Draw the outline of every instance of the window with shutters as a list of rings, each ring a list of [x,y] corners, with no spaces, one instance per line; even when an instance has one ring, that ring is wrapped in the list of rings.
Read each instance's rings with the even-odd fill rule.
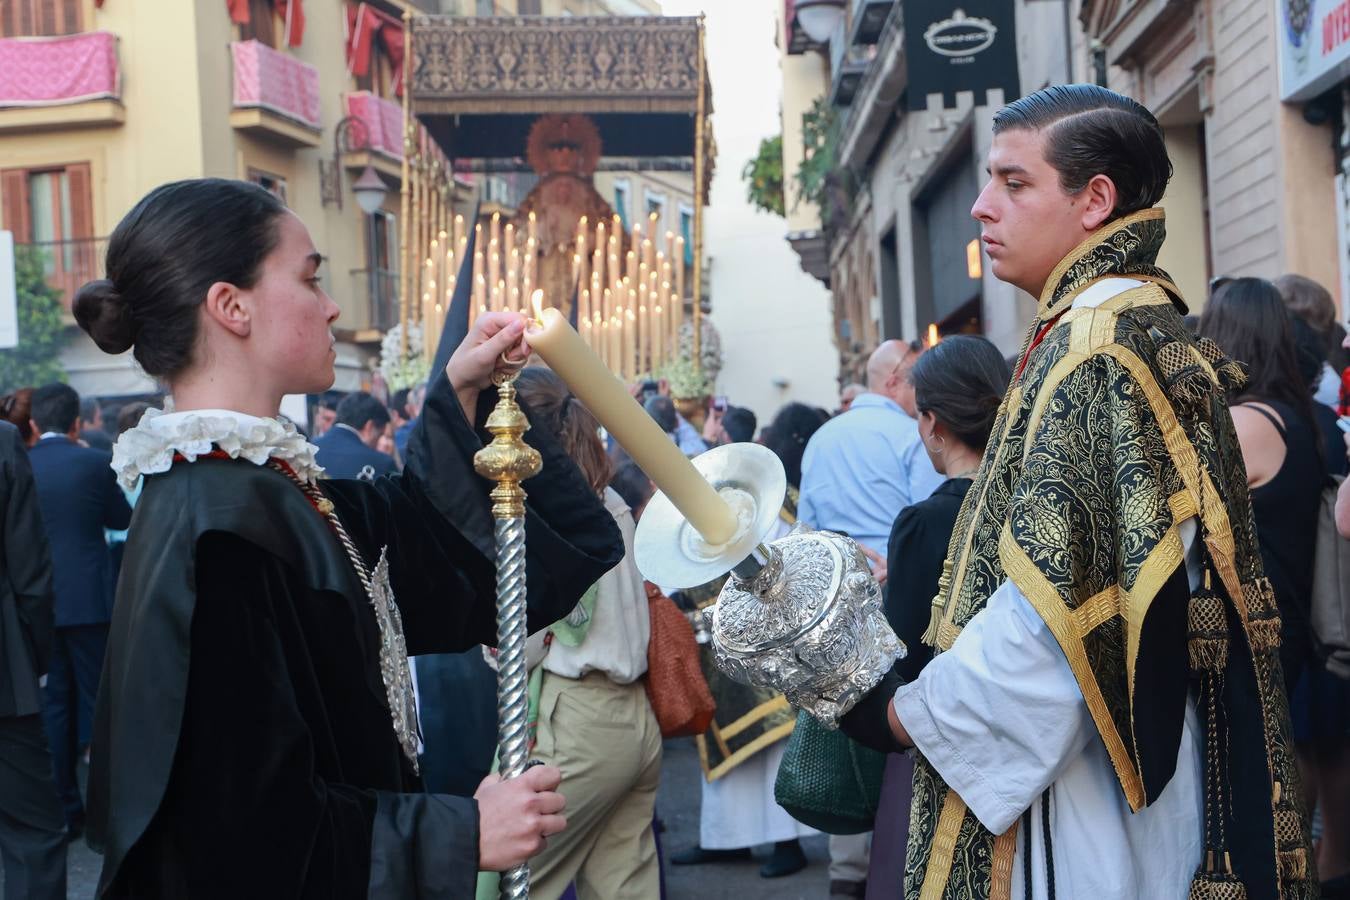
[[[34,247],[43,254],[48,281],[63,292],[67,302],[81,283],[99,277],[100,255],[93,228],[93,209],[90,169],[88,162],[63,165],[0,170],[0,228],[13,232],[15,243]]]
[[[366,74],[356,76],[357,89],[368,91],[385,100],[396,101],[400,99],[395,92],[396,73],[393,61],[382,37],[376,36],[371,42],[370,63]]]
[[[287,204],[287,183],[284,177],[272,174],[259,169],[249,167],[246,173],[246,180],[262,187],[280,199],[283,204]]]
[[[83,29],[82,14],[83,0],[0,0],[0,37],[43,36],[53,36],[80,33]]]
[[[241,40],[256,40],[265,45],[274,49],[278,49],[278,36],[281,32],[272,0],[248,0],[249,10],[249,22],[239,25]]]

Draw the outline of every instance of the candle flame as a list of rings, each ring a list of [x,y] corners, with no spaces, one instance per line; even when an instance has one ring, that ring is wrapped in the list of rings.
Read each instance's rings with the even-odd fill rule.
[[[939,334],[937,325],[931,322],[928,328],[927,342],[929,347],[937,346],[941,339]]]
[[[544,293],[542,289],[536,289],[532,294],[530,300],[534,315],[535,323],[542,328],[542,317]]]

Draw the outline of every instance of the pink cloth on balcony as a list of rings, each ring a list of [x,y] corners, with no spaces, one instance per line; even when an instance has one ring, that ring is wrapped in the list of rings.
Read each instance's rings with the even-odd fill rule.
[[[401,105],[378,97],[367,91],[359,91],[346,94],[347,114],[360,120],[366,127],[365,133],[371,149],[401,161],[403,154],[402,128],[403,116]],[[354,139],[359,140],[360,135],[353,134]]]
[[[233,103],[236,108],[265,108],[316,130],[321,128],[319,78],[317,69],[283,52],[275,50],[255,40],[232,43],[233,71]]]
[[[120,71],[117,58],[117,38],[111,32],[96,31],[68,36],[0,39],[0,107],[61,105],[96,99],[120,97]]]

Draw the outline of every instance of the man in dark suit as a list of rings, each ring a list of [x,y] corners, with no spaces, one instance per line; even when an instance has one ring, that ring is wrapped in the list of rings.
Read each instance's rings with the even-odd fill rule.
[[[66,893],[66,838],[61,806],[53,780],[52,763],[40,715],[42,708],[41,680],[47,671],[53,640],[52,568],[28,457],[16,427],[0,421],[0,762],[0,853],[4,861],[4,896],[49,900],[64,900]]]
[[[96,398],[82,398],[80,408],[80,431],[79,438],[86,446],[96,449],[111,452],[112,446],[112,440],[106,429],[103,417],[102,408]]]
[[[72,837],[83,831],[84,811],[76,777],[77,763],[90,739],[94,706],[104,655],[114,596],[111,561],[103,529],[126,529],[132,513],[110,467],[110,453],[81,446],[77,441],[79,425],[79,396],[69,385],[53,384],[35,390],[32,402],[33,430],[41,436],[30,455],[42,516],[54,563],[55,635],[44,713],[54,764],[56,782]]]
[[[390,426],[389,411],[369,393],[355,392],[348,395],[338,404],[335,425],[325,434],[314,442],[318,449],[316,459],[331,478],[373,480],[378,476],[395,473],[396,468],[393,457],[376,449],[380,438],[386,435]]]

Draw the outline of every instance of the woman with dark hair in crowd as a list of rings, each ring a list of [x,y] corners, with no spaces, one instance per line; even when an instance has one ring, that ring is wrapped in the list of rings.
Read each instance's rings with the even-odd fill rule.
[[[1272,583],[1282,621],[1281,656],[1287,689],[1292,692],[1311,654],[1309,609],[1318,502],[1326,474],[1313,414],[1310,386],[1299,367],[1291,317],[1273,283],[1260,278],[1236,278],[1226,283],[1210,299],[1201,318],[1199,334],[1214,341],[1227,356],[1242,363],[1247,369],[1247,381],[1230,400],[1230,409],[1245,464],[1258,537],[1266,575]]]
[[[1000,351],[985,338],[972,336],[950,336],[922,354],[910,372],[919,418],[919,433],[931,462],[946,480],[925,500],[905,508],[896,519],[889,539],[887,556],[905,576],[887,580],[884,606],[890,623],[909,651],[895,669],[907,681],[912,681],[932,657],[934,649],[924,640],[957,515],[978,467],[1010,378],[1010,369]],[[903,879],[904,849],[908,833],[910,786],[914,765],[908,757],[892,753],[888,758],[874,836],[868,885],[893,885],[898,896]]]
[[[1249,377],[1230,407],[1247,470],[1257,534],[1266,573],[1273,586],[1282,621],[1281,652],[1297,750],[1310,810],[1321,800],[1323,832],[1318,853],[1318,872],[1324,881],[1350,873],[1350,739],[1350,697],[1345,683],[1326,672],[1313,656],[1310,607],[1319,497],[1327,479],[1328,463],[1343,462],[1344,452],[1326,461],[1314,415],[1312,366],[1300,367],[1295,330],[1297,324],[1274,285],[1259,278],[1241,278],[1229,283],[1212,297],[1201,319],[1201,335],[1213,339],[1227,355],[1245,364]]]
[[[0,398],[0,418],[12,424],[18,429],[20,438],[26,448],[30,448],[36,444],[39,436],[32,427],[31,416],[31,401],[34,388],[24,386]]]
[[[278,411],[284,394],[320,394],[333,384],[336,305],[321,286],[321,257],[303,223],[270,193],[246,182],[204,179],[165,184],[144,197],[114,230],[107,249],[106,278],[82,286],[74,302],[75,318],[105,353],[132,351],[142,368],[170,388],[176,412],[149,411],[116,441],[113,464],[124,486],[146,477],[125,552],[94,724],[89,836],[104,855],[100,897],[164,898],[469,896],[479,869],[503,869],[524,861],[564,826],[558,770],[539,766],[517,779],[484,781],[474,800],[424,792],[417,768],[417,723],[407,654],[455,651],[496,640],[494,542],[489,500],[471,462],[494,398],[489,388],[501,360],[525,355],[523,318],[494,312],[481,316],[431,388],[405,473],[368,482],[323,480],[312,447]],[[531,481],[528,514],[531,631],[558,620],[619,556],[619,533],[592,490],[544,428],[527,437],[544,455],[544,473]]]
[[[789,489],[789,497],[792,501],[794,519],[796,498],[801,479],[801,464],[807,442],[828,417],[827,413],[804,404],[793,402],[782,407],[762,433],[761,442],[778,456],[785,468]]]
[[[605,507],[623,535],[624,559],[592,585],[569,615],[550,627],[537,685],[535,757],[566,772],[566,782],[558,789],[566,799],[570,825],[531,861],[531,892],[540,897],[559,897],[573,881],[582,897],[645,900],[659,896],[659,867],[652,825],[662,757],[661,734],[644,687],[650,629],[647,594],[631,553],[636,521],[621,496],[607,486],[613,471],[599,435],[599,422],[553,371],[533,366],[522,371],[516,385],[519,399],[535,412],[534,427],[555,437]]]

